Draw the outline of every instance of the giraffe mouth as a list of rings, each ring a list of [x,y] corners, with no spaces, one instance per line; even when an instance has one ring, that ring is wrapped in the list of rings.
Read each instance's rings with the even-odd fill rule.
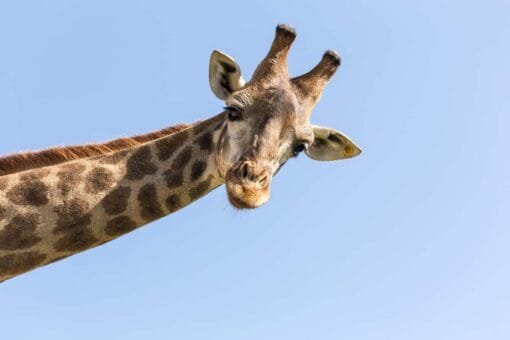
[[[269,192],[268,188],[261,190],[255,191],[238,184],[230,185],[227,181],[227,189],[228,197],[230,202],[235,208],[242,209],[254,209],[259,207],[266,203],[269,199]]]
[[[241,178],[236,174],[239,172],[231,169],[227,172],[226,181],[225,180],[229,201],[236,209],[253,209],[259,207],[268,202],[270,195],[270,180],[266,180],[262,185],[258,182],[249,181]]]

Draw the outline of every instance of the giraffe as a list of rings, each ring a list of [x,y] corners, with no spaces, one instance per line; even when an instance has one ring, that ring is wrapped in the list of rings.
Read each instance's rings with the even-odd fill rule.
[[[287,160],[303,152],[311,159],[323,161],[339,160],[354,157],[361,152],[360,148],[342,133],[330,128],[315,126],[310,123],[311,112],[320,98],[325,86],[340,65],[340,58],[336,52],[326,51],[321,60],[312,70],[298,77],[291,78],[288,73],[287,54],[296,36],[295,30],[287,25],[278,25],[274,39],[268,53],[260,63],[249,82],[243,79],[240,67],[232,57],[216,50],[211,54],[209,68],[209,82],[213,93],[227,104],[222,112],[206,120],[190,125],[180,125],[144,135],[119,139],[101,144],[74,146],[8,156],[0,159],[0,282],[31,270],[105,243],[184,207],[225,183],[228,199],[236,209],[258,208],[269,200],[271,179]]]

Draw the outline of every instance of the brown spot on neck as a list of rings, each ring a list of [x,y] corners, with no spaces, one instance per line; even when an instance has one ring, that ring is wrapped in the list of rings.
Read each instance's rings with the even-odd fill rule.
[[[30,251],[28,252],[11,254],[0,257],[0,280],[5,278],[5,279],[25,272],[35,268],[39,265],[43,263],[47,256],[43,254],[36,251]]]
[[[203,174],[205,171],[207,167],[207,162],[202,160],[198,160],[194,162],[191,168],[191,181],[195,181],[199,179]]]
[[[169,137],[160,139],[156,142],[157,154],[160,161],[165,161],[169,159],[185,142],[189,138],[189,134],[186,130],[173,135]]]
[[[106,225],[105,229],[105,233],[110,236],[118,236],[124,234],[133,230],[137,227],[136,223],[127,216],[118,216],[109,221]]]
[[[113,175],[111,171],[103,167],[97,167],[89,172],[85,179],[85,191],[88,193],[96,194],[100,192],[107,190],[113,185],[114,180]]]
[[[40,206],[44,205],[48,203],[48,186],[38,179],[32,180],[25,180],[11,188],[7,193],[6,196],[9,200],[18,205],[27,206]]]
[[[56,228],[52,231],[56,234],[61,234],[71,232],[76,229],[80,229],[89,225],[91,221],[91,215],[88,211],[90,205],[85,201],[79,198],[75,198],[58,205],[53,209],[58,216]]]
[[[75,252],[87,249],[93,246],[98,240],[88,227],[91,222],[91,215],[88,211],[88,203],[80,199],[73,199],[54,208],[58,216],[57,223],[57,227],[53,230],[54,234],[59,234],[63,236],[54,244],[54,250],[61,252],[68,251]]]
[[[126,166],[126,173],[125,178],[129,180],[139,180],[143,179],[146,175],[150,175],[154,174],[157,170],[156,165],[151,161],[152,156],[150,147],[147,145],[141,147],[137,150],[131,156],[128,160]]]
[[[105,196],[101,203],[106,213],[110,215],[114,215],[119,214],[125,211],[128,205],[128,200],[131,193],[131,188],[124,186],[120,186],[109,193]]]
[[[30,213],[16,215],[3,229],[0,230],[0,249],[9,250],[16,250],[29,248],[41,241],[41,238],[36,234],[36,230],[42,220],[40,214]]]
[[[170,169],[171,170],[166,170],[163,174],[163,176],[166,182],[168,189],[173,189],[179,187],[183,184],[184,180],[184,177],[182,171],[180,172],[175,172],[174,170]]]
[[[91,248],[98,240],[94,235],[90,229],[86,228],[80,228],[82,229],[77,229],[72,232],[67,234],[63,236],[55,243],[54,248],[56,251],[63,252],[77,252],[85,250]]]
[[[172,163],[172,170],[176,172],[178,172],[183,171],[183,170],[191,159],[192,157],[193,148],[191,146],[187,146],[182,150],[181,150]]]
[[[169,212],[170,213],[174,212],[182,207],[182,203],[180,197],[176,194],[172,194],[165,200],[166,206]]]
[[[200,149],[207,151],[210,154],[213,150],[213,134],[210,132],[205,132],[205,133],[198,137],[195,143],[199,145]]]
[[[158,201],[157,192],[156,186],[152,183],[148,183],[141,187],[137,197],[140,210],[140,214],[143,219],[147,221],[151,221],[164,216],[164,214],[160,204]]]
[[[200,182],[195,186],[190,189],[189,192],[190,197],[193,201],[204,195],[211,187],[213,177],[211,174],[208,178]]]
[[[67,196],[70,191],[76,188],[76,187],[80,182],[81,178],[80,174],[84,172],[86,168],[84,165],[77,163],[68,163],[70,164],[65,164],[60,167],[57,173],[58,180],[57,187],[61,192],[63,196]]]
[[[170,169],[166,170],[163,174],[168,188],[171,189],[176,188],[182,185],[184,181],[184,177],[183,173],[184,169],[191,159],[192,157],[193,148],[188,145],[182,149],[173,161]]]

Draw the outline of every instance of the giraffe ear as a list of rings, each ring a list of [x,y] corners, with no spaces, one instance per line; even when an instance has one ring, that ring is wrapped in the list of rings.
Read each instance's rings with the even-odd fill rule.
[[[245,82],[242,77],[240,68],[233,58],[216,50],[211,53],[209,68],[209,80],[210,86],[214,94],[220,99],[225,100],[231,94],[244,86]]]
[[[310,147],[305,151],[307,156],[315,160],[324,161],[328,161],[337,160],[355,157],[361,153],[361,149],[345,135],[338,131],[329,128],[317,126],[312,126],[314,134],[314,141]]]

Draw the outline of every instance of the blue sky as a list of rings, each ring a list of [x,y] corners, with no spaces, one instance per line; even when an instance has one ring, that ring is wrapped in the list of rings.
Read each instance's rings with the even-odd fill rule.
[[[0,6],[0,113],[1,119],[0,153],[103,140],[153,130],[180,122],[192,122],[218,113],[223,105],[210,91],[207,78],[209,53],[217,48],[235,57],[248,78],[271,43],[276,23],[290,23],[299,32],[289,60],[291,74],[299,75],[317,63],[325,49],[335,49],[342,55],[342,67],[328,87],[312,118],[315,124],[334,126],[352,137],[365,151],[359,158],[333,163],[314,162],[303,156],[288,163],[273,182],[273,196],[268,205],[251,212],[239,212],[230,207],[223,187],[183,210],[106,245],[8,281],[0,286],[0,326],[5,339],[258,339],[508,339],[510,335],[510,213],[509,108],[510,3],[506,1],[306,1],[283,2],[267,1],[56,1],[4,1]]]

